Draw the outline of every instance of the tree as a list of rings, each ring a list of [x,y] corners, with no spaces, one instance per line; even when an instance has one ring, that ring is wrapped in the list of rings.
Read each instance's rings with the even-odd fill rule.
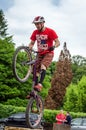
[[[78,83],[83,76],[84,75],[86,75],[86,58],[85,58],[81,56],[77,55],[78,56],[73,56],[72,59],[72,67],[73,77],[72,82],[74,83]]]
[[[78,111],[82,112],[86,112],[86,76],[83,76],[79,82],[78,85],[78,105],[77,103],[78,107]]]
[[[76,112],[86,112],[86,76],[83,76],[79,82],[77,83],[79,84],[71,84],[67,89],[66,95],[65,95],[63,108],[66,110]]]
[[[26,94],[30,89],[32,87],[28,87],[32,84],[30,84],[31,80],[25,83],[26,84],[21,84],[20,82],[16,81],[16,80],[13,74],[12,67],[12,63],[13,55],[15,50],[14,45],[12,42],[7,41],[7,39],[0,39],[0,96],[1,94],[0,98],[0,102],[5,102],[9,99],[11,100],[17,97],[21,97],[19,98],[24,99]]]
[[[3,38],[7,36],[8,35],[7,32],[7,28],[8,30],[7,25],[8,27],[7,22],[4,17],[5,17],[3,12],[4,11],[0,10],[0,38]]]
[[[77,110],[78,105],[77,107],[78,97],[78,89],[77,85],[71,84],[69,84],[71,85],[67,88],[65,97],[64,98],[64,102],[63,106],[64,110],[69,111],[77,112],[78,108]]]
[[[47,98],[45,100],[45,107],[49,109],[56,109],[62,106],[64,95],[65,97],[66,90],[66,86],[67,88],[70,83],[71,83],[72,77],[71,61],[70,54],[66,47],[66,43],[64,43],[64,47],[60,54],[59,59],[58,63],[57,61],[56,69],[53,75],[53,77],[51,83],[51,88],[49,90]]]
[[[73,56],[72,59],[72,63],[77,65],[80,66],[86,65],[86,58],[79,55],[75,55],[77,56]]]

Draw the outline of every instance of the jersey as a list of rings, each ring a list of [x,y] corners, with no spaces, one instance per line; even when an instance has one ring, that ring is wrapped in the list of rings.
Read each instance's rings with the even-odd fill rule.
[[[31,40],[36,41],[37,41],[37,47],[39,52],[43,52],[43,50],[46,54],[48,51],[47,52],[48,48],[53,46],[53,41],[58,38],[58,37],[55,31],[51,29],[46,27],[44,31],[40,32],[39,30],[35,30],[32,34],[30,38]],[[53,52],[53,51],[52,50],[52,52]],[[51,52],[50,51],[50,53],[51,53]]]
[[[56,114],[56,119],[58,119],[57,122],[57,124],[62,124],[63,122],[62,121],[64,121],[66,118],[67,117],[63,114],[58,114],[57,116]],[[59,120],[63,120],[61,121]]]

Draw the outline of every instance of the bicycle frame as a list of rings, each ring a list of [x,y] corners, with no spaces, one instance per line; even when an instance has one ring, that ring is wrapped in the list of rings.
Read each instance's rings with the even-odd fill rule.
[[[36,57],[36,59],[26,63],[29,65],[32,65],[32,69],[33,73],[32,71],[33,77],[33,78],[32,91],[30,92],[30,96],[34,96],[34,98],[37,98],[37,91],[34,90],[35,83],[36,75],[36,68],[37,64],[38,52],[33,50],[31,51],[37,54]]]
[[[29,94],[27,98],[29,99],[29,101],[27,105],[25,114],[26,116],[26,120],[27,126],[31,128],[35,128],[39,127],[43,113],[44,107],[42,98],[34,88],[36,76],[36,69],[38,57],[38,54],[39,52],[33,50],[29,50],[29,48],[25,46],[21,46],[17,48],[14,54],[13,59],[13,64],[12,62],[13,66],[12,64],[13,68],[13,72],[15,77],[19,82],[23,83],[27,81],[31,73],[32,73],[33,78],[32,81],[33,82],[32,85],[32,89]],[[30,114],[31,116],[31,114],[36,115],[36,118],[31,118]],[[35,55],[34,54],[35,58],[31,58],[33,57],[33,53],[37,55]],[[37,121],[37,122],[34,121],[38,120]],[[23,51],[24,53],[22,53]],[[24,54],[24,56],[22,55]],[[32,71],[33,69],[33,73]]]

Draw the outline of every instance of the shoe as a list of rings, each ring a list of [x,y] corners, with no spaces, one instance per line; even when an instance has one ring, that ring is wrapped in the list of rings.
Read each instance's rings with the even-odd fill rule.
[[[27,94],[26,99],[30,99],[31,97],[32,96],[28,95]]]
[[[35,87],[34,85],[34,90],[35,90],[39,92],[42,90],[42,84],[38,83]]]

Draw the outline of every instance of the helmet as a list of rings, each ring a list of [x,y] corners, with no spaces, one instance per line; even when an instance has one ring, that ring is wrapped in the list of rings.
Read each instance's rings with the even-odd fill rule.
[[[40,23],[44,22],[45,22],[45,21],[44,17],[40,16],[36,16],[38,17],[35,17],[32,23],[35,23],[33,24],[37,23],[42,22]]]

